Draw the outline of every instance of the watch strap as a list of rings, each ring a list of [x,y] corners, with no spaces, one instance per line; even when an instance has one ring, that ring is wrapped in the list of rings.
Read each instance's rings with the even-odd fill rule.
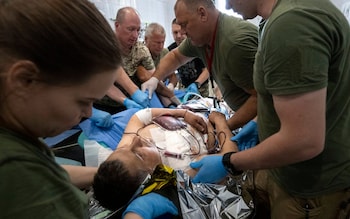
[[[197,89],[200,89],[201,86],[199,82],[194,82],[196,85]]]
[[[223,156],[222,162],[224,167],[225,167],[226,171],[232,175],[234,175],[234,176],[242,174],[244,172],[241,170],[237,170],[234,165],[230,162],[230,158],[232,154],[237,153],[235,152],[227,152],[229,153],[225,153]]]

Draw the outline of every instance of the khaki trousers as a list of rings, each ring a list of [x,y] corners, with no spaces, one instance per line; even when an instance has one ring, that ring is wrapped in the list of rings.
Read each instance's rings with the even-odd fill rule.
[[[275,219],[344,219],[350,219],[350,188],[314,198],[299,198],[289,194],[278,185],[274,181],[269,175],[267,170],[260,170],[248,172],[247,178],[242,185],[243,193],[248,192],[253,200],[255,211],[252,218],[262,219],[266,219],[270,218]]]

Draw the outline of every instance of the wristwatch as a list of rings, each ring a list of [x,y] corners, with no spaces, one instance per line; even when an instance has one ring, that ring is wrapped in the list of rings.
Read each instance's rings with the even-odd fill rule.
[[[230,162],[230,158],[233,153],[237,153],[235,152],[228,152],[223,155],[222,161],[223,165],[227,172],[234,176],[242,174],[244,172],[241,170],[237,170],[234,165]]]
[[[197,89],[200,89],[201,86],[199,82],[194,82],[196,85]]]

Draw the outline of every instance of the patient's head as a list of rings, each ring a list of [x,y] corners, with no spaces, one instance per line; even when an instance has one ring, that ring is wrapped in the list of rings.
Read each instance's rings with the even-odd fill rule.
[[[103,207],[112,210],[116,210],[123,206],[127,203],[139,186],[143,179],[147,174],[147,172],[144,173],[140,172],[137,174],[132,174],[124,163],[118,160],[113,160],[111,161],[106,161],[101,164],[96,175],[95,175],[93,184],[94,194],[95,197]],[[145,176],[142,175],[145,174]]]
[[[120,146],[109,156],[107,160],[100,165],[94,179],[93,186],[95,198],[99,201],[102,206],[111,210],[116,210],[122,206],[126,205],[148,174],[153,172],[156,166],[161,163],[160,157],[156,147],[138,137],[135,137],[130,145]]]

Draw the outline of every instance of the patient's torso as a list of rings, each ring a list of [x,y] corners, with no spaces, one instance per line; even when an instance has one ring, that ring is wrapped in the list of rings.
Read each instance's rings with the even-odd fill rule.
[[[170,166],[176,170],[180,169],[185,170],[189,167],[189,163],[199,156],[203,154],[207,154],[207,148],[206,146],[207,136],[200,133],[189,125],[185,128],[173,131],[167,130],[154,124],[152,124],[147,126],[141,131],[138,133],[145,138],[152,139],[156,145],[160,153],[163,164]]]

